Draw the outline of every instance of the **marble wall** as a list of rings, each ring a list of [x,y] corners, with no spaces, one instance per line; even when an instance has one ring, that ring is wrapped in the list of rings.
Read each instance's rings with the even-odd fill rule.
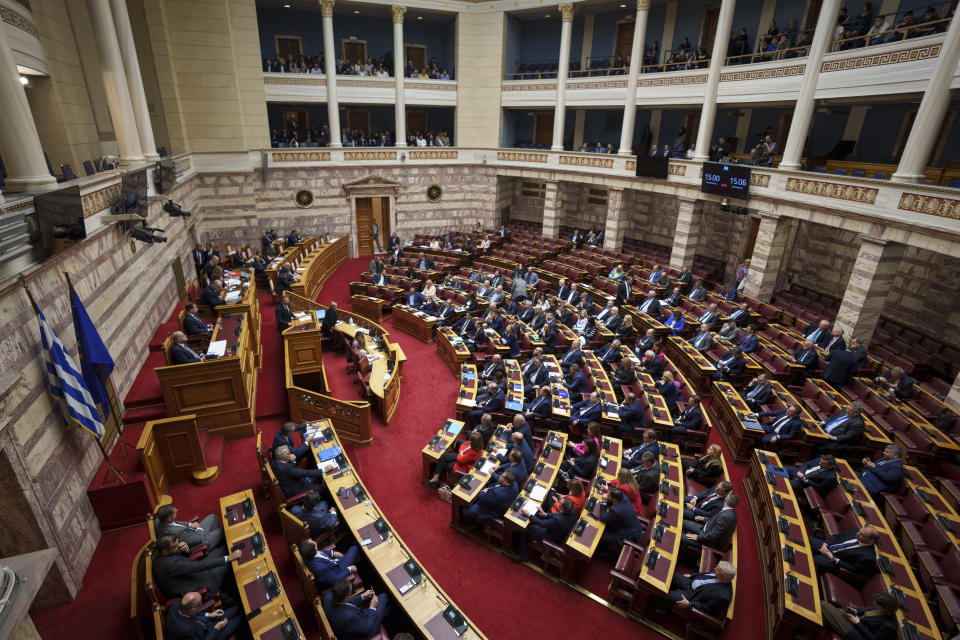
[[[839,300],[843,297],[852,270],[858,254],[859,244],[858,233],[809,222],[803,221],[799,223],[794,243],[788,254],[786,271],[794,273],[792,283],[822,292]]]
[[[624,218],[626,226],[624,238],[652,244],[668,249],[672,247],[677,221],[677,200],[675,196],[628,189],[624,191]]]

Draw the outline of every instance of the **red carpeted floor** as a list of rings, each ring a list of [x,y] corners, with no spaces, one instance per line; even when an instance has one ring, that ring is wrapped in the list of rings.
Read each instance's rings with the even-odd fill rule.
[[[435,492],[421,485],[419,451],[446,418],[453,415],[458,382],[435,352],[435,344],[425,344],[401,332],[391,332],[390,339],[400,344],[407,355],[400,406],[389,427],[374,419],[374,443],[367,447],[347,447],[348,456],[398,534],[468,617],[491,639],[523,638],[533,640],[571,636],[660,637],[657,633],[606,608],[602,603],[536,572],[450,528],[450,505],[437,499]],[[84,578],[84,586],[74,603],[31,613],[42,638],[133,638],[129,617],[130,568],[135,554],[148,538],[145,525],[104,534]],[[226,442],[221,478],[204,488],[182,483],[170,491],[182,514],[202,515],[217,511],[219,497],[245,488],[255,487],[258,507],[281,578],[309,637],[318,637],[309,608],[301,596],[272,505],[260,492],[253,439]],[[736,615],[727,633],[729,638],[749,637],[764,628],[758,555],[745,500],[737,511],[740,523]],[[270,437],[287,415],[280,354],[281,343],[269,297],[261,296],[263,364],[257,387],[257,423]],[[332,300],[349,309],[349,283],[367,268],[368,257],[346,261],[332,276],[321,291],[320,301],[326,305]],[[343,357],[329,353],[323,358],[333,395],[353,399],[359,393],[345,372]],[[609,566],[595,560],[585,571],[582,582],[603,598]],[[136,386],[156,384],[148,372],[138,377],[135,390],[142,398],[151,391]],[[735,486],[739,488],[745,468],[728,461]],[[657,621],[675,630],[680,628],[675,621]],[[389,319],[383,323],[389,332],[393,325]]]

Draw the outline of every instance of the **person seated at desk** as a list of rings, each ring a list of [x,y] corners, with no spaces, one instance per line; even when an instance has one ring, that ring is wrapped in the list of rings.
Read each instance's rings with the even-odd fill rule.
[[[212,255],[209,259],[203,266],[203,271],[207,278],[208,283],[214,280],[222,279],[223,275],[223,270],[220,264],[220,257],[217,255]]]
[[[315,490],[310,490],[305,495],[302,503],[294,505],[290,508],[290,514],[309,525],[311,539],[315,538],[336,527],[338,523],[338,519],[336,509],[328,506],[326,502],[321,499],[319,493]]]
[[[213,281],[206,287],[202,290],[199,302],[209,307],[214,316],[216,315],[216,307],[225,304],[225,300],[220,294],[223,288],[222,281],[218,279]]]
[[[734,322],[726,322],[721,327],[717,333],[719,338],[730,342],[734,342],[741,336],[741,330]]]
[[[830,454],[825,454],[817,458],[808,461],[794,467],[786,467],[790,483],[795,492],[801,495],[806,487],[813,487],[822,496],[826,496],[838,483],[835,457]]]
[[[821,600],[821,611],[824,624],[846,640],[896,640],[899,636],[898,632],[899,624],[897,613],[900,607],[896,598],[888,593],[881,592],[873,595],[875,604],[863,608],[845,607],[841,608],[825,600]]]
[[[701,324],[699,333],[690,340],[690,343],[697,351],[702,353],[710,350],[713,345],[713,335],[711,334],[709,325]]]
[[[500,383],[506,377],[505,368],[500,354],[493,354],[479,375],[479,381],[484,384],[492,382]]]
[[[697,280],[687,297],[691,300],[695,302],[701,303],[705,301],[707,296],[707,292],[703,285],[702,280]]]
[[[549,371],[543,363],[543,356],[533,356],[533,366],[528,368],[524,374],[522,379],[525,397],[529,399],[533,398],[541,386],[549,383]]]
[[[275,309],[275,313],[278,330],[282,332],[288,328],[295,317],[295,315],[290,308],[289,303],[289,298],[287,295],[283,295],[280,303]]]
[[[191,551],[202,545],[210,549],[223,545],[224,541],[224,533],[216,514],[210,514],[200,521],[183,522],[175,520],[178,513],[177,507],[171,503],[158,508],[156,512],[156,535],[174,535],[178,541],[186,543]]]
[[[423,303],[424,299],[422,294],[414,289],[412,284],[408,289],[403,298],[403,302],[405,305],[414,309],[420,309]]]
[[[568,350],[559,361],[561,368],[565,370],[568,369],[571,365],[575,365],[578,367],[582,367],[583,361],[582,351],[580,347],[580,341],[575,339],[571,342]]]
[[[740,347],[743,353],[754,353],[759,347],[759,339],[755,332],[755,327],[751,324],[746,326],[744,331],[733,343]]]
[[[477,297],[485,299],[489,297],[492,293],[494,289],[490,283],[490,279],[488,278],[483,280],[482,284],[475,290]]]
[[[469,335],[473,335],[476,330],[476,321],[472,312],[467,311],[461,319],[451,327],[455,333],[456,333],[462,338]]]
[[[524,403],[523,410],[523,415],[527,420],[531,420],[535,418],[543,419],[549,417],[552,412],[552,391],[551,386],[547,384],[540,387],[535,398],[531,401]]]
[[[860,363],[853,345],[855,339],[851,339],[851,347],[843,349],[835,349],[828,352],[823,358],[827,363],[820,376],[833,387],[838,388],[846,386],[851,378],[857,374]]]
[[[632,469],[623,469],[635,477],[638,485],[638,490],[642,497],[644,503],[649,502],[650,497],[657,489],[660,479],[660,467],[656,464],[657,460],[657,456],[651,451],[645,451],[640,458],[640,464]]]
[[[680,286],[675,286],[670,294],[664,297],[661,301],[662,305],[666,305],[674,307],[678,307],[682,303],[683,299],[682,290]],[[681,319],[683,317],[681,313],[680,315]]]
[[[169,354],[172,364],[177,365],[205,361],[205,355],[195,351],[188,346],[188,340],[186,334],[181,331],[176,331],[171,336],[172,343],[169,350]]]
[[[307,423],[297,424],[289,421],[282,424],[280,429],[275,435],[272,442],[271,448],[275,455],[280,446],[286,446],[296,457],[298,462],[310,453],[310,441],[313,439],[304,435],[307,428]],[[295,443],[293,436],[294,433],[300,433],[304,438],[303,444],[298,447]]]
[[[437,319],[437,326],[449,326],[453,320],[455,312],[455,306],[452,300],[445,300],[440,303],[435,312],[435,315]]]
[[[489,338],[486,332],[485,327],[481,326],[479,322],[474,322],[472,332],[463,334],[464,342],[471,351],[475,351],[483,348],[487,345]]]
[[[647,373],[656,380],[661,378],[664,372],[664,361],[652,350],[648,350],[644,354],[640,361],[639,367],[642,372]]]
[[[502,284],[495,285],[495,287],[489,298],[491,305],[498,304],[502,304],[506,298],[506,294],[503,290]]]
[[[750,408],[754,411],[760,411],[762,406],[770,403],[773,399],[773,389],[766,373],[761,373],[754,377],[747,386],[740,394],[745,400]]]
[[[837,325],[831,332],[831,337],[824,349],[829,353],[835,350],[845,350],[847,345],[843,337],[843,329]]]
[[[612,299],[608,299],[603,309],[601,309],[599,313],[597,313],[595,317],[598,323],[602,323],[612,314],[612,310],[614,306],[614,302]]]
[[[897,491],[902,483],[905,474],[902,461],[902,450],[900,446],[895,444],[889,444],[884,447],[882,457],[875,462],[867,458],[863,458],[862,462],[864,469],[858,474],[862,483],[875,502],[880,503],[881,493]]]
[[[624,397],[627,390],[636,382],[637,378],[630,358],[622,357],[619,361],[617,368],[613,372],[613,384],[614,390],[620,397]]]
[[[300,234],[296,229],[292,229],[286,240],[286,244],[287,248],[291,247],[299,243],[303,242],[302,236]]]
[[[810,535],[809,541],[813,556],[814,565],[818,573],[830,573],[837,574],[842,570],[852,573],[859,581],[864,581],[878,573],[876,545],[880,538],[878,532],[871,525],[855,528],[830,536],[825,541]]]
[[[688,430],[699,430],[703,421],[703,412],[700,403],[700,398],[697,394],[688,398],[685,409],[674,419],[674,425],[670,433],[671,437],[678,434],[686,434]]]
[[[610,489],[608,494],[604,496],[598,516],[599,520],[606,525],[600,540],[600,546],[605,549],[611,547],[618,553],[625,541],[639,542],[643,535],[645,525],[638,516],[633,505],[620,488],[616,487]]]
[[[556,491],[553,490],[549,491],[541,506],[541,511],[556,513],[560,511],[561,502],[564,500],[570,500],[576,513],[579,512],[583,507],[588,496],[582,483],[577,478],[569,478],[566,482],[567,494],[558,496]]]
[[[518,318],[522,323],[528,324],[532,321],[536,314],[536,310],[534,309],[533,304],[530,300],[525,300],[520,311]]]
[[[582,331],[579,333],[580,337],[584,344],[590,344],[598,334],[599,330],[598,324],[596,318],[587,316],[585,325]]]
[[[255,253],[250,264],[254,270],[256,278],[266,278],[265,270],[267,267],[267,263],[260,253]]]
[[[569,426],[570,431],[578,430],[590,422],[599,421],[602,415],[602,407],[600,402],[598,393],[595,391],[589,394],[588,399],[582,400],[571,407],[571,412]]]
[[[619,339],[615,339],[597,351],[596,355],[601,362],[605,364],[610,364],[618,362],[622,358],[620,348],[622,343]]]
[[[292,285],[296,282],[296,277],[290,264],[283,264],[280,269],[277,276],[276,293],[281,294],[292,289]]]
[[[694,521],[684,520],[682,524],[681,548],[698,549],[705,546],[724,551],[730,542],[735,531],[737,523],[737,515],[735,510],[740,501],[740,497],[732,491],[725,496],[723,507],[717,512],[701,523]]]
[[[491,524],[494,520],[503,516],[507,509],[520,493],[520,488],[517,483],[515,474],[508,470],[500,474],[494,486],[483,489],[479,494],[475,502],[464,510],[461,515],[465,524],[472,523],[481,528]]]
[[[678,403],[681,399],[680,393],[672,371],[663,371],[660,378],[657,388],[658,393],[662,396],[667,406],[669,413],[673,416],[677,415],[679,411]]]
[[[246,620],[243,608],[237,605],[223,609],[215,609],[205,612],[201,611],[202,595],[195,590],[187,593],[179,600],[171,604],[165,618],[164,631],[164,639],[169,640],[226,640],[235,635]]]
[[[516,316],[519,310],[519,306],[517,302],[511,294],[507,294],[502,304],[502,313],[508,316]]]
[[[514,562],[526,562],[528,557],[528,545],[529,539],[540,543],[545,539],[561,546],[578,519],[574,503],[569,499],[565,497],[556,503],[557,511],[546,512],[541,508],[532,516],[526,530],[514,533],[513,542],[516,552],[510,556]]]
[[[831,339],[830,322],[825,319],[820,319],[818,323],[807,325],[801,333],[807,341],[809,341],[821,348],[825,348]]]
[[[198,314],[198,305],[194,302],[188,302],[185,307],[185,311],[183,321],[183,327],[184,333],[188,336],[201,335],[205,336],[209,339],[211,333],[211,329],[203,319]]]
[[[607,485],[607,491],[613,488],[617,488],[623,492],[625,496],[633,506],[636,513],[639,514],[643,512],[643,497],[641,494],[639,484],[631,471],[627,469],[620,469],[615,479]]]
[[[862,440],[866,428],[862,415],[862,405],[858,402],[852,402],[844,409],[821,424],[830,441],[817,447],[820,452],[827,452],[841,457],[847,453]]]
[[[433,474],[429,480],[422,482],[426,486],[439,487],[445,480],[451,470],[467,473],[481,456],[484,449],[484,441],[482,432],[478,429],[470,432],[468,440],[461,443],[456,452],[448,451],[440,456]]]
[[[207,556],[201,559],[192,559],[185,555],[188,551],[187,543],[178,541],[176,536],[167,534],[158,537],[153,567],[153,578],[162,594],[168,598],[181,597],[190,592],[197,591],[203,588],[211,595],[218,593],[224,585],[230,573],[230,562],[241,558],[242,552],[238,549],[227,555],[225,547],[218,547],[209,551]]]
[[[685,575],[675,571],[666,600],[671,606],[681,609],[695,608],[711,616],[718,616],[727,609],[733,597],[732,582],[736,575],[736,568],[729,561],[719,561],[713,572],[705,572]],[[656,612],[662,615],[669,615],[669,610],[660,608]]]
[[[560,466],[560,471],[559,475],[564,481],[575,476],[586,478],[592,478],[596,471],[599,460],[599,450],[595,440],[593,438],[584,440],[585,446],[583,453],[575,457],[567,455]]]
[[[913,387],[916,381],[905,373],[901,367],[893,367],[874,379],[875,383],[883,387],[894,397],[898,400],[907,400],[911,398],[913,394]]]
[[[733,485],[729,481],[721,480],[712,487],[692,496],[687,497],[684,504],[683,521],[689,520],[699,524],[703,523],[723,507],[725,497],[733,490]]]
[[[794,385],[802,386],[807,378],[815,376],[819,363],[819,355],[812,341],[806,339],[801,345],[790,357],[790,361],[805,368],[796,374],[793,381]]]
[[[668,316],[664,322],[665,325],[671,329],[671,335],[676,336],[682,332],[685,326],[685,318],[682,312],[679,308],[674,307],[670,311]]]
[[[487,321],[489,328],[496,332],[497,334],[502,336],[504,332],[505,326],[503,318],[496,309],[493,309],[490,314],[489,318]]]
[[[744,302],[739,304],[737,308],[728,315],[728,320],[735,323],[738,327],[743,326],[749,321],[750,315],[749,307],[746,302]]]
[[[491,413],[502,410],[505,406],[505,394],[496,383],[491,382],[487,384],[486,389],[488,397],[482,404],[478,403],[475,408],[467,414],[468,422],[468,426],[472,427],[477,424],[484,413]]]
[[[382,624],[389,611],[389,600],[386,593],[375,594],[372,590],[367,590],[351,598],[352,586],[347,579],[335,581],[331,590],[323,594],[322,607],[332,630],[338,640],[367,640],[379,635]],[[365,609],[364,602],[368,605]]]
[[[699,323],[704,324],[711,328],[719,322],[720,316],[718,311],[718,307],[716,303],[711,303],[708,308],[697,320]]]
[[[746,361],[739,347],[734,347],[720,356],[716,363],[716,371],[713,376],[713,380],[720,381],[726,381],[730,380],[732,376],[741,374],[746,371]]]
[[[281,445],[274,451],[274,460],[270,463],[281,490],[287,499],[303,492],[322,485],[323,472],[319,469],[303,469],[296,464],[296,456],[287,445]]]
[[[755,439],[754,446],[760,448],[783,441],[796,440],[803,432],[803,421],[800,417],[800,408],[794,404],[789,404],[782,410],[746,414],[751,418],[758,419],[768,417],[773,419],[768,423],[762,424],[765,435]]]
[[[648,428],[643,431],[641,443],[629,449],[624,450],[622,456],[621,467],[629,469],[636,469],[642,465],[642,457],[644,453],[649,452],[653,454],[655,458],[659,458],[660,452],[660,444],[657,439],[657,432],[653,429]]]
[[[307,568],[313,576],[319,590],[325,590],[339,580],[359,581],[356,564],[360,557],[360,548],[352,544],[344,554],[333,549],[327,550],[319,549],[315,541],[311,537],[299,542],[298,550]]]
[[[620,419],[620,423],[614,426],[617,433],[632,434],[645,427],[646,415],[646,409],[634,392],[628,391],[625,395],[624,399],[618,409],[618,415]]]
[[[656,318],[660,317],[662,312],[660,301],[656,299],[656,293],[652,290],[648,290],[645,295],[645,300],[639,305],[639,311],[651,317]]]
[[[684,474],[688,479],[703,485],[712,485],[717,479],[723,475],[723,469],[722,450],[718,444],[712,444],[707,449],[705,454],[693,462],[683,462],[682,467]]]

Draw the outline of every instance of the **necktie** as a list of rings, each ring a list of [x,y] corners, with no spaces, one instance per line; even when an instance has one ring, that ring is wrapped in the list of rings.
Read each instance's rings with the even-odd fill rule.
[[[709,334],[705,333],[701,333],[701,335],[697,338],[696,342],[696,346],[701,346],[705,343],[706,338]]]
[[[848,416],[843,416],[836,419],[827,424],[824,429],[826,433],[831,434],[833,430],[844,423],[848,418]]]
[[[790,418],[789,416],[785,415],[778,419],[774,424],[774,432],[778,434],[780,433],[780,430],[786,423]]]
[[[709,314],[709,312],[705,313],[699,318],[700,323],[701,322],[706,322],[708,318]]]
[[[645,313],[647,312],[652,303],[652,300],[647,300],[643,305],[640,310]]]
[[[753,390],[748,393],[747,397],[750,399],[754,399],[759,392],[763,389],[763,385],[757,385]]]
[[[854,539],[831,545],[828,546],[828,550],[832,553],[836,553],[844,551],[858,545],[858,541],[855,537]]]
[[[717,500],[720,496],[716,493],[714,492],[711,496],[704,500],[700,505],[701,508]]]
[[[808,336],[807,335],[807,339],[813,342],[816,342],[820,334],[820,330],[818,329],[814,331]]]

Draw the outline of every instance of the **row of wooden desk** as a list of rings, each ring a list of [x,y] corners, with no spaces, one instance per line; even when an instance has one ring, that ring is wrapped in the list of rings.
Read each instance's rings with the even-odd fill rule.
[[[301,260],[295,271],[296,282],[291,287],[292,292],[312,300],[316,298],[326,280],[349,256],[348,236],[343,236],[324,243],[318,240],[312,247],[306,242],[300,250]]]

